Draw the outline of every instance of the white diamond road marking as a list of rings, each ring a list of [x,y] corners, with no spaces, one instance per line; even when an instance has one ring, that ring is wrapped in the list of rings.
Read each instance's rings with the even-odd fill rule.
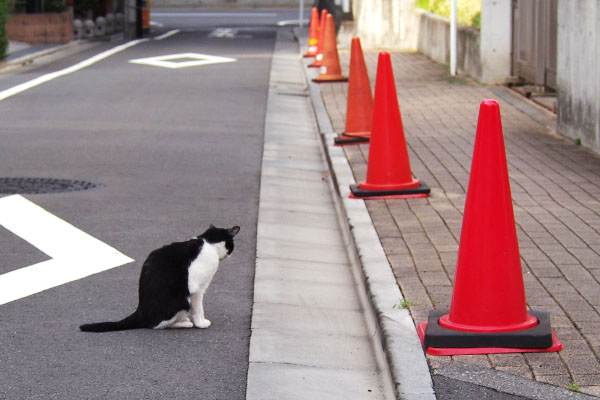
[[[227,38],[235,38],[238,31],[238,30],[231,28],[218,28],[210,33],[208,37]]]
[[[70,282],[135,261],[113,248],[43,209],[19,194],[0,198],[0,225],[28,242],[52,258],[52,259],[22,268],[0,275],[0,305]]]
[[[194,53],[182,53],[178,54],[167,55],[145,58],[130,60],[130,63],[149,65],[159,67],[173,69],[222,63],[227,63],[236,62],[238,59]],[[175,61],[178,60],[189,60],[187,61]],[[193,59],[190,62],[189,59]]]

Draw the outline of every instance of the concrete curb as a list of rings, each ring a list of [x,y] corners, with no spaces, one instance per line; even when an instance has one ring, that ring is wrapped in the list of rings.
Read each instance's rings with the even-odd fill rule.
[[[9,60],[0,64],[0,73],[10,71],[21,67],[31,63],[36,59],[42,57],[50,55],[66,50],[70,49],[76,46],[86,42],[81,40],[77,40],[66,44],[53,47],[39,51],[35,51],[31,53],[12,60]]]
[[[58,45],[45,49],[37,51],[33,50],[29,53],[17,58],[5,61],[0,63],[0,73],[8,72],[22,67],[32,63],[37,59],[58,53],[70,50],[76,47],[86,45],[92,46],[95,44],[99,44],[107,42],[119,41],[124,39],[122,32],[94,40],[86,39],[78,39],[62,45]]]
[[[436,388],[443,387],[444,395],[444,400],[449,400],[470,398],[503,399],[527,399],[536,400],[559,399],[588,400],[597,399],[596,397],[543,383],[537,382],[521,377],[479,366],[460,363],[454,363],[435,371],[433,377]]]
[[[341,147],[332,146],[335,135],[322,99],[319,85],[313,82],[304,61],[304,69],[314,110],[322,140],[323,150],[332,175],[333,186],[337,195],[338,216],[348,249],[349,257],[362,273],[358,280],[364,283],[366,295],[374,316],[373,326],[375,346],[381,346],[381,353],[385,358],[384,362],[388,365],[397,399],[436,399],[428,365],[414,324],[408,310],[395,308],[402,300],[402,296],[366,207],[364,201],[348,199],[349,185],[355,183],[351,168]]]

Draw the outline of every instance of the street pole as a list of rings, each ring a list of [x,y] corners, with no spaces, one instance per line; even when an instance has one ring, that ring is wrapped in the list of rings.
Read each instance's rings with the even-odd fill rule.
[[[456,76],[457,52],[457,0],[451,0],[450,37],[450,76]]]
[[[302,28],[303,28],[303,18],[304,4],[304,0],[300,0],[299,3],[299,27]]]

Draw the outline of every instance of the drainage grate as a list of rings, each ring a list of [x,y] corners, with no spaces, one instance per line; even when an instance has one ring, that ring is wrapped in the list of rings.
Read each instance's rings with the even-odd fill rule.
[[[42,178],[14,178],[0,178],[0,194],[33,194],[58,193],[85,190],[94,188],[101,185],[83,181],[64,179]]]

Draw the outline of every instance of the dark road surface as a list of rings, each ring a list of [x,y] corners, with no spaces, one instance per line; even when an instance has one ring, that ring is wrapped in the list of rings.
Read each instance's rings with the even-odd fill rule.
[[[135,260],[123,266],[0,305],[0,398],[13,399],[185,399],[241,399],[245,397],[254,269],[257,212],[265,110],[271,55],[275,38],[274,14],[269,25],[261,21],[259,26],[244,31],[242,37],[219,37],[199,23],[165,39],[142,42],[79,71],[60,77],[0,101],[0,177],[38,177],[82,180],[100,185],[94,189],[62,193],[24,195],[27,199]],[[241,225],[233,256],[223,262],[205,298],[207,317],[213,322],[209,330],[139,330],[101,334],[79,333],[79,324],[120,319],[134,310],[137,304],[137,286],[141,264],[150,251],[172,241],[185,240],[202,232],[212,223],[218,226]],[[50,258],[42,252],[0,225],[0,275]],[[0,90],[75,64],[121,43],[105,43],[44,65],[0,77]],[[234,58],[238,61],[173,69],[129,63],[134,59],[188,53]],[[176,27],[181,17],[161,18],[163,32]],[[173,61],[191,61],[189,57]]]

